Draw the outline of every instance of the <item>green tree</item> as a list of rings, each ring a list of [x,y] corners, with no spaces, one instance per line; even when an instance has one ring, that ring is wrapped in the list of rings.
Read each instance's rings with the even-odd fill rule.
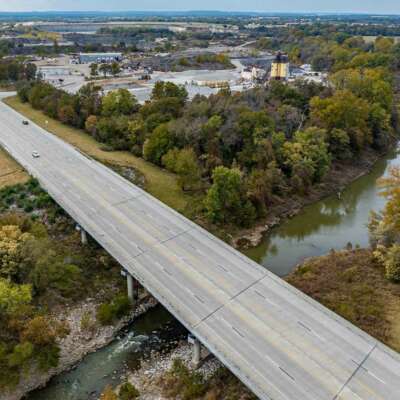
[[[178,174],[179,176],[179,183],[183,190],[191,189],[195,189],[198,185],[200,181],[201,175],[200,168],[197,159],[197,157],[193,149],[187,148],[180,150],[175,148],[168,151],[162,158],[162,164],[169,170]]]
[[[120,66],[118,62],[113,62],[111,65],[111,73],[114,77],[118,75],[121,71],[121,70]]]
[[[161,166],[161,160],[164,155],[173,147],[174,143],[174,139],[169,131],[167,124],[162,124],[157,127],[146,140],[143,147],[143,155],[145,159],[154,163]]]
[[[178,98],[182,104],[186,101],[188,94],[185,88],[181,85],[177,85],[171,82],[158,81],[155,85],[152,92],[151,99],[154,100],[160,100],[164,98]]]
[[[97,63],[94,63],[90,64],[90,74],[93,78],[94,77],[98,76],[99,67]]]
[[[18,285],[11,283],[6,279],[0,278],[0,317],[5,315],[9,315],[15,312],[22,306],[27,305],[32,301],[31,285]]]
[[[221,166],[214,169],[212,177],[213,183],[211,187],[208,191],[204,202],[208,218],[212,221],[221,223],[232,222],[237,224],[246,226],[251,225],[255,218],[255,209],[245,195],[241,172],[237,169],[231,169]]]
[[[319,181],[325,175],[329,168],[331,160],[328,150],[328,146],[325,139],[326,135],[325,131],[317,128],[310,128],[304,131],[298,131],[294,136],[294,141],[284,143],[283,148],[283,153],[285,160],[285,164],[289,169],[292,178],[294,178],[294,182],[298,187],[298,182],[302,181],[301,188],[304,190],[314,182]]]
[[[122,115],[130,115],[134,113],[138,110],[138,104],[135,96],[130,93],[127,89],[118,89],[110,92],[102,98],[102,115],[108,117]]]
[[[111,67],[110,65],[106,63],[102,63],[99,67],[99,71],[103,74],[104,78],[106,78],[108,73],[112,72],[111,71]]]

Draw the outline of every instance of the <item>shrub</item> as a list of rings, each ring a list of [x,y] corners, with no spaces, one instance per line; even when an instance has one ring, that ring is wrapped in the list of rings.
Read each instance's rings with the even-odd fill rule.
[[[111,303],[104,303],[99,306],[97,312],[96,317],[99,322],[103,325],[110,325],[115,318],[121,318],[129,312],[131,305],[131,303],[128,297],[124,295],[117,295]]]
[[[98,307],[96,315],[97,320],[103,325],[110,325],[113,319],[113,312],[112,305],[108,303],[103,303]]]
[[[122,400],[132,400],[137,399],[140,395],[139,391],[129,382],[125,382],[121,387],[119,393],[119,399]]]
[[[113,314],[118,318],[122,317],[128,313],[131,307],[131,303],[129,298],[125,295],[120,295],[116,297],[112,303]]]
[[[387,252],[385,259],[385,264],[386,276],[387,278],[396,282],[400,282],[400,245],[396,245],[391,246]]]
[[[175,398],[179,395],[184,400],[189,400],[196,399],[205,394],[207,389],[207,385],[204,381],[203,377],[200,373],[191,371],[187,368],[181,359],[175,359],[173,363],[172,368],[168,371],[165,382],[165,393],[168,397]]]

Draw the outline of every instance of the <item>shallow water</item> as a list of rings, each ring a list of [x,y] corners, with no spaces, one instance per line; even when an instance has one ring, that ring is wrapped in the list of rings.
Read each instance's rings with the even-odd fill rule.
[[[173,346],[175,341],[186,336],[186,331],[162,306],[157,306],[135,321],[115,340],[108,346],[85,357],[83,361],[78,364],[77,368],[53,378],[45,388],[32,392],[26,399],[31,400],[81,400],[98,399],[101,392],[108,384],[115,385],[119,383],[127,367],[131,369],[139,366],[141,360],[149,351]]]

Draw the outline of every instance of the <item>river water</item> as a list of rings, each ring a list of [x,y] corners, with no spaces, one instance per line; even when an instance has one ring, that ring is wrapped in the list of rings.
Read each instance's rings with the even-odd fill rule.
[[[349,243],[366,247],[369,243],[367,226],[370,212],[382,210],[386,200],[379,194],[380,190],[377,184],[378,179],[388,173],[389,167],[395,165],[400,165],[400,156],[398,150],[393,150],[384,158],[378,161],[370,173],[358,179],[352,183],[341,193],[340,199],[336,194],[304,208],[301,213],[272,230],[264,239],[261,245],[245,252],[248,256],[281,277],[285,276],[291,272],[296,265],[300,263],[306,258],[322,255],[328,253],[330,249],[342,249]]]
[[[151,350],[162,350],[173,347],[177,341],[187,337],[187,330],[170,314],[160,305],[138,318],[120,334],[118,338],[106,347],[86,356],[75,369],[61,374],[53,378],[45,388],[32,392],[26,399],[31,400],[97,400],[105,387],[110,384],[114,386],[120,382],[126,370],[138,367],[142,358],[147,356]]]
[[[279,276],[284,276],[291,272],[296,265],[306,258],[326,254],[331,248],[338,249],[344,248],[350,241],[353,245],[368,246],[368,231],[367,226],[370,210],[380,211],[386,202],[379,194],[377,180],[388,172],[389,166],[400,165],[400,156],[398,151],[393,151],[386,157],[377,162],[371,172],[350,184],[340,197],[332,196],[306,207],[300,214],[282,224],[265,237],[261,245],[246,252],[246,254]],[[162,307],[158,306],[131,324],[123,335],[108,346],[86,357],[75,370],[61,374],[50,381],[48,386],[29,395],[27,400],[82,400],[97,399],[103,388],[108,384],[114,385],[118,383],[127,366],[134,367],[138,365],[139,361],[149,350],[171,345],[178,337],[183,338],[186,334],[185,329]]]

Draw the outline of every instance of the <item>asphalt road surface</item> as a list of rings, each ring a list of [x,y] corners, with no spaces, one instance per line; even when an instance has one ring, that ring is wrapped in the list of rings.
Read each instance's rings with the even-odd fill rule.
[[[35,177],[39,179],[42,186],[76,221],[138,280],[213,353],[261,399],[286,400],[400,400],[400,358],[398,354],[292,287],[271,273],[118,175],[32,123],[26,126],[22,124],[23,117],[0,101],[0,144]],[[40,158],[32,158],[32,151],[40,152]]]

